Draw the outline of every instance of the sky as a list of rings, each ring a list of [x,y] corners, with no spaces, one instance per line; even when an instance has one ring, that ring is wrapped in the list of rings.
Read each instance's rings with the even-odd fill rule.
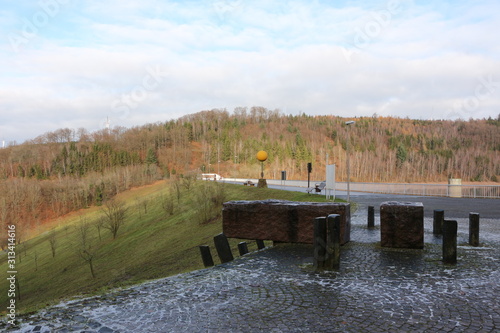
[[[262,106],[272,110],[279,109],[285,114],[336,115],[344,117],[389,116],[417,119],[461,119],[497,117],[500,113],[500,0],[421,1],[415,0],[363,1],[324,1],[220,0],[210,1],[108,0],[19,0],[13,1],[1,0],[0,12],[0,140],[21,143],[44,133],[62,128],[97,130],[104,128],[108,119],[111,127],[119,126],[130,127],[176,119],[184,115],[216,108],[231,111],[236,107]]]

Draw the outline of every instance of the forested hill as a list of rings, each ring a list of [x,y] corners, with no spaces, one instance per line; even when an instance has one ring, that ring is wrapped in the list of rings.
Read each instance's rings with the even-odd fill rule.
[[[445,181],[450,177],[462,178],[466,181],[495,181],[500,173],[500,114],[498,119],[459,121],[437,121],[417,120],[383,117],[366,117],[349,119],[332,116],[289,116],[260,107],[248,108],[238,108],[232,113],[222,110],[204,111],[175,120],[126,129],[122,127],[90,133],[83,129],[63,129],[44,134],[24,144],[0,150],[0,177],[4,179],[14,177],[43,179],[60,178],[65,176],[82,177],[94,172],[102,173],[125,166],[154,165],[159,167],[158,175],[165,176],[175,173],[219,171],[225,176],[254,177],[260,172],[255,157],[257,150],[268,150],[269,158],[266,167],[268,177],[276,178],[281,170],[287,170],[289,178],[300,179],[306,176],[306,162],[313,162],[316,178],[321,178],[328,153],[330,157],[328,162],[337,164],[339,181],[345,179],[345,164],[347,141],[349,136],[351,153],[351,175],[354,181],[369,181],[414,182]],[[348,120],[356,120],[349,128],[344,124]]]
[[[117,128],[90,133],[84,129],[62,129],[44,134],[23,144],[0,149],[0,214],[3,221],[15,214],[20,218],[28,214],[33,219],[41,219],[59,215],[70,210],[97,203],[125,189],[164,178],[203,172],[216,172],[226,177],[259,177],[260,167],[255,157],[257,151],[266,150],[270,157],[265,163],[266,178],[280,178],[280,170],[286,170],[289,179],[307,179],[307,162],[313,162],[312,179],[323,179],[327,153],[329,162],[337,165],[337,181],[346,180],[346,148],[349,142],[351,153],[351,180],[371,182],[424,182],[445,181],[450,177],[461,178],[465,181],[498,181],[500,176],[500,118],[463,121],[439,121],[416,120],[385,117],[367,117],[347,119],[335,116],[291,116],[261,107],[235,108],[232,113],[222,110],[203,111],[174,120],[130,128]],[[346,126],[347,120],[355,120],[354,124]],[[44,206],[43,214],[38,211]]]

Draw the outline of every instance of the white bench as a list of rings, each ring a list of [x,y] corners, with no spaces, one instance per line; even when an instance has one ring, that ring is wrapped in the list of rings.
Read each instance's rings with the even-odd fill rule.
[[[314,190],[316,193],[320,193],[326,186],[326,182],[324,181],[319,184],[315,184],[315,187],[313,188],[311,187],[306,189],[307,192],[310,193]]]
[[[251,180],[248,180],[242,184],[245,186],[249,186],[253,187],[255,186],[255,182],[254,184]]]

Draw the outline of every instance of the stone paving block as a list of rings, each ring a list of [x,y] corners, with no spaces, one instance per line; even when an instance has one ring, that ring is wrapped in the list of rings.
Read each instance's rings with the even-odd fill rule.
[[[383,202],[380,206],[381,247],[401,248],[420,249],[424,248],[424,208],[422,202],[399,202],[392,201],[388,202]]]
[[[305,243],[312,244],[313,240],[313,230],[314,218],[319,217],[324,217],[330,214],[339,214],[341,217],[341,245],[350,241],[351,220],[350,213],[350,204],[346,203],[332,203],[298,202],[279,200],[264,200],[262,201],[231,201],[223,204],[223,232],[227,237],[249,239],[271,240],[275,241],[291,243]]]

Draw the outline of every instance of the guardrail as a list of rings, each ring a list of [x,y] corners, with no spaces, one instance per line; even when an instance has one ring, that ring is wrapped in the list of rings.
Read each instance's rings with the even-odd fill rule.
[[[459,185],[437,184],[400,183],[372,183],[350,182],[350,192],[359,192],[378,193],[404,195],[423,196],[458,197],[473,198],[483,198],[500,199],[500,185]],[[299,187],[307,188],[307,181],[293,180],[288,180],[284,182],[280,180],[274,180],[268,179],[267,182],[270,185],[279,185]],[[336,186],[335,190],[347,191],[347,182],[336,182]],[[230,181],[239,182],[243,183],[249,179],[229,178],[223,180]],[[309,186],[313,186],[322,181],[311,181]],[[256,183],[258,179],[250,179]]]
[[[460,197],[475,198],[487,198],[500,199],[500,185],[459,185],[437,184],[424,184],[402,183],[366,183],[350,182],[350,190],[356,192],[362,192],[379,193],[424,196]],[[346,190],[347,186],[345,182],[337,183],[337,190]]]

